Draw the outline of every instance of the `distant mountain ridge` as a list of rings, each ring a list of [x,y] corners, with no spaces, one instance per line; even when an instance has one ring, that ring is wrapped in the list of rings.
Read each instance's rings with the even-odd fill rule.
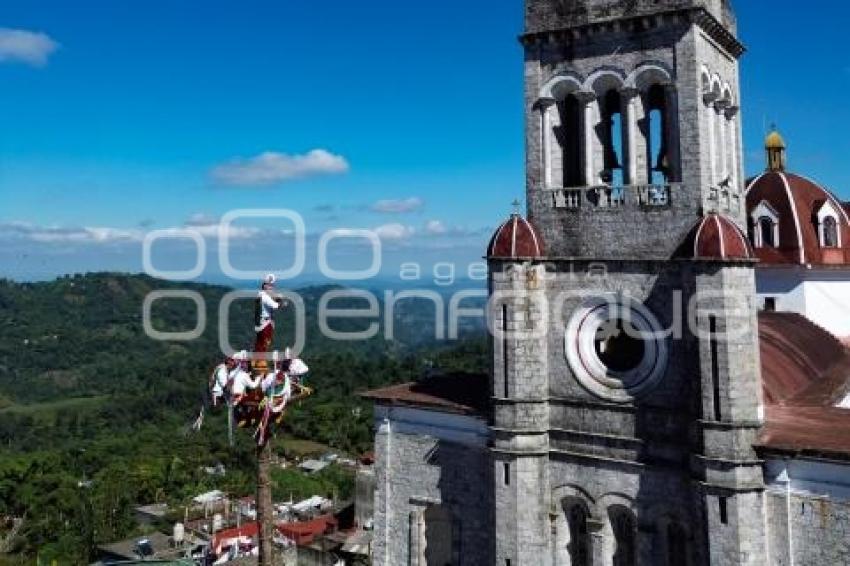
[[[96,273],[63,277],[50,282],[22,283],[0,280],[0,398],[25,403],[68,397],[142,393],[160,378],[181,372],[177,379],[203,382],[207,366],[221,358],[218,336],[218,311],[221,301],[231,289],[223,286],[158,280],[144,275]],[[436,313],[432,303],[419,299],[405,299],[395,306],[395,341],[384,340],[385,321],[382,294],[375,292],[381,314],[375,319],[331,319],[329,325],[338,332],[365,331],[373,321],[380,324],[378,335],[366,341],[335,341],[323,335],[318,328],[318,305],[325,292],[342,290],[338,286],[326,285],[295,290],[304,302],[307,342],[304,355],[309,362],[328,354],[404,355],[418,348],[435,346]],[[203,297],[207,312],[207,327],[199,339],[189,342],[159,342],[145,335],[142,321],[142,305],[146,296],[153,291],[178,290],[196,291]],[[196,320],[195,306],[190,300],[162,299],[152,309],[153,326],[158,330],[171,332],[192,329]],[[230,340],[234,347],[250,348],[253,340],[253,306],[250,300],[238,300],[231,305],[229,320]],[[291,308],[280,317],[278,347],[294,343],[294,315]],[[368,305],[363,299],[343,298],[329,303],[334,308],[364,309]],[[483,321],[465,321],[463,328],[465,336],[475,336],[483,330]],[[195,368],[204,368],[198,375],[186,375]]]

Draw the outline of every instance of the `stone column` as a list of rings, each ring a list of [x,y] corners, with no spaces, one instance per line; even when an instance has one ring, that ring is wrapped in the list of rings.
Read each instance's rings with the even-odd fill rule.
[[[728,124],[725,111],[730,105],[729,101],[725,100],[717,101],[714,106],[718,125],[718,150],[720,154],[718,180],[722,181],[728,178],[729,174],[729,161]]]
[[[377,566],[389,566],[393,560],[393,552],[400,547],[397,542],[397,525],[392,524],[395,517],[391,504],[392,491],[391,487],[392,447],[392,424],[388,417],[380,421],[375,437],[376,465],[376,483],[374,509],[374,526],[373,563]],[[403,522],[403,514],[399,518]]]
[[[602,520],[591,518],[587,522],[591,548],[591,562],[592,566],[608,566],[610,561],[605,532],[605,522]]]
[[[554,566],[559,566],[558,548],[561,543],[561,538],[563,535],[559,524],[559,520],[563,512],[561,512],[555,507],[553,502],[550,502],[549,518],[550,524],[551,564]]]
[[[542,130],[541,134],[542,156],[542,176],[544,187],[548,188],[552,187],[553,176],[552,165],[552,122],[550,113],[555,104],[555,100],[546,98],[539,101],[539,107],[541,114],[541,124]]]
[[[708,169],[708,182],[710,186],[715,186],[717,179],[717,159],[716,136],[715,132],[716,124],[716,114],[713,104],[717,97],[716,93],[705,93],[704,98],[705,103],[704,112],[708,128],[708,135],[709,155],[710,161]]]
[[[665,97],[665,113],[664,120],[666,145],[669,171],[668,172],[668,180],[672,182],[679,182],[682,180],[681,167],[681,150],[678,91],[674,83],[669,83],[664,85]]]
[[[723,112],[722,104],[718,103],[714,107],[717,132],[717,145],[718,158],[716,179],[720,182],[726,179],[727,159],[727,150],[725,142],[726,138],[725,118]]]
[[[730,165],[729,172],[731,179],[730,185],[734,190],[735,194],[738,194],[742,188],[739,183],[740,162],[739,159],[740,155],[738,141],[738,130],[737,115],[739,111],[739,106],[729,106],[725,111],[725,115],[728,122],[729,136],[729,145]]]
[[[623,148],[624,184],[629,185],[634,185],[639,183],[637,152],[638,153],[637,135],[638,131],[637,122],[638,118],[636,108],[639,92],[636,88],[626,87],[620,90],[623,134]]]
[[[584,184],[587,186],[593,186],[599,184],[595,164],[594,154],[595,148],[594,144],[595,128],[597,122],[598,108],[598,98],[595,93],[582,91],[576,94],[577,98],[584,108],[582,126],[584,137],[584,146],[582,154],[582,160],[584,167]]]
[[[709,107],[709,114],[713,124],[712,137],[712,145],[714,149],[714,164],[713,168],[712,185],[717,186],[722,179],[723,169],[723,150],[720,141],[723,135],[722,130],[722,123],[720,117],[720,111],[718,106],[714,105]]]

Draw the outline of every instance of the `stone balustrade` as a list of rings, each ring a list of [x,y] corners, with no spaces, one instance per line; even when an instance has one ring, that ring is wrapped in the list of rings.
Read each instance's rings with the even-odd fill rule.
[[[607,185],[587,187],[544,189],[553,208],[558,209],[639,207],[644,208],[662,208],[670,206],[674,194],[679,184],[661,184],[657,185],[633,185],[616,187]]]

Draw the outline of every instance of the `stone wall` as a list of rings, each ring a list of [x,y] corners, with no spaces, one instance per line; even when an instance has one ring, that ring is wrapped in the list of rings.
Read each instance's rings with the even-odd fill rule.
[[[628,509],[637,520],[636,543],[637,564],[667,564],[668,544],[668,524],[675,523],[682,526],[686,534],[686,555],[678,557],[677,565],[707,564],[702,522],[703,506],[694,495],[693,486],[687,476],[673,470],[602,458],[596,458],[564,451],[553,453],[550,459],[550,485],[553,502],[553,526],[557,529],[567,527],[562,515],[568,502],[578,500],[584,503],[590,511],[594,565],[611,564],[617,546],[611,521],[611,510],[616,507]],[[553,548],[554,557],[562,554],[561,549]],[[553,542],[561,538],[556,531]]]
[[[728,0],[665,0],[661,2],[654,0],[526,0],[526,29],[530,32],[565,28],[631,17],[645,16],[679,9],[704,8],[733,33],[736,29],[736,19]]]
[[[489,456],[486,446],[486,424],[475,418],[421,410],[376,407],[378,430],[375,441],[376,457],[375,534],[373,546],[373,564],[383,566],[426,566],[418,558],[428,552],[422,542],[425,537],[423,517],[428,507],[439,506],[452,517],[452,548],[458,564],[471,566],[492,564],[491,551],[493,545],[492,504]]]
[[[765,474],[768,479],[768,486],[765,496],[766,523],[768,532],[769,563],[776,566],[836,564],[850,564],[850,472],[850,466],[847,461],[828,459],[797,457],[784,453],[767,453],[765,455]]]
[[[850,500],[796,493],[790,493],[790,506],[787,499],[788,495],[782,490],[771,489],[766,495],[766,506],[769,535],[770,564],[774,566],[812,566],[850,564]],[[789,535],[788,509],[791,517]],[[789,548],[793,558],[793,562],[789,560]]]

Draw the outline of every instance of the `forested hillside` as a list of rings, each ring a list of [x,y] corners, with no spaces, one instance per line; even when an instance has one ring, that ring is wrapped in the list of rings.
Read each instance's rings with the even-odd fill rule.
[[[202,490],[215,488],[246,495],[253,490],[251,444],[247,434],[240,435],[236,449],[227,445],[223,415],[209,415],[200,434],[189,430],[203,402],[207,376],[221,356],[218,343],[218,306],[227,289],[223,287],[166,283],[143,276],[96,274],[68,277],[45,283],[16,283],[0,280],[0,516],[26,517],[23,530],[12,544],[15,556],[60,557],[60,563],[86,563],[94,545],[127,535],[135,528],[131,513],[132,504],[159,501],[178,503]],[[426,365],[435,364],[450,369],[482,370],[486,365],[485,342],[478,324],[469,325],[461,343],[438,343],[433,340],[433,305],[412,301],[398,304],[396,341],[386,341],[381,333],[367,341],[337,342],[322,336],[317,329],[316,303],[328,288],[314,287],[298,291],[306,305],[307,343],[303,356],[311,368],[310,380],[317,394],[287,415],[286,433],[294,438],[313,440],[355,454],[369,448],[371,441],[371,408],[356,397],[356,392],[392,382],[415,379]],[[158,342],[147,337],[142,326],[142,302],[150,290],[189,288],[205,297],[209,325],[201,338],[190,342]],[[153,308],[154,327],[164,331],[188,330],[195,325],[195,304],[185,300],[162,300]],[[234,303],[230,316],[230,341],[237,347],[251,346],[253,306],[249,300]],[[281,317],[279,347],[291,342],[293,312]],[[339,319],[331,325],[338,330],[365,329],[371,321]],[[229,471],[224,478],[212,478],[201,469],[221,462]],[[334,308],[363,307],[361,300],[336,300]],[[300,479],[279,477],[290,491]],[[340,478],[326,477],[331,484]]]

